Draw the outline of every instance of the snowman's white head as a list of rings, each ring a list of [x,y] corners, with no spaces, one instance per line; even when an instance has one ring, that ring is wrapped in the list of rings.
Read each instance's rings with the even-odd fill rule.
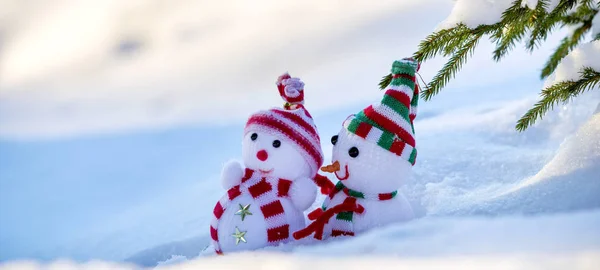
[[[333,136],[331,141],[334,144],[332,154],[332,161],[339,163],[339,169],[335,174],[338,179],[346,186],[351,189],[366,193],[388,193],[397,190],[411,176],[412,164],[401,157],[374,144],[342,128],[338,135]]]
[[[281,134],[275,134],[271,131],[259,130],[252,130],[244,136],[242,147],[242,156],[246,167],[274,177],[292,180],[302,177],[312,177],[310,166],[301,153],[297,150],[297,146],[290,142],[288,138]]]
[[[304,84],[297,78],[292,78],[286,73],[278,78],[277,83],[279,93],[286,102],[284,108],[274,108],[264,111],[260,111],[250,116],[246,124],[242,149],[244,162],[246,167],[273,176],[290,180],[294,180],[300,177],[306,177],[311,178],[315,176],[323,161],[323,156],[320,144],[320,140],[316,126],[311,116],[304,106]]]

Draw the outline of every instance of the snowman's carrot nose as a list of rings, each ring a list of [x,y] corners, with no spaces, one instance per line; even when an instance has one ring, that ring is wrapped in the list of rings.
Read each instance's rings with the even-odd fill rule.
[[[321,170],[325,172],[332,173],[336,172],[340,170],[340,165],[338,161],[335,161],[333,164],[322,167]]]

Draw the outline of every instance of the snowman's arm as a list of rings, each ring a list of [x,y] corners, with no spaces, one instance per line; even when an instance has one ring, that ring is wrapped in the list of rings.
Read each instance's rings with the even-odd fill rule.
[[[240,163],[232,160],[226,163],[223,168],[221,175],[221,183],[224,189],[228,190],[233,187],[240,184],[243,176],[244,172]]]
[[[290,198],[292,202],[298,210],[304,211],[310,207],[314,202],[316,198],[317,193],[317,189],[312,179],[308,178],[302,178],[294,180],[292,184],[289,193]]]
[[[314,183],[319,187],[322,194],[327,195],[335,188],[335,185],[325,176],[318,174],[314,177]]]

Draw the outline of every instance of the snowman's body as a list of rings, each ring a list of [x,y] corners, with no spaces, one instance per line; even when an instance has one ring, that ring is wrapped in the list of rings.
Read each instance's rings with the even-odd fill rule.
[[[383,201],[364,199],[355,199],[357,203],[364,207],[365,211],[361,214],[352,214],[352,222],[343,219],[339,219],[334,216],[325,226],[324,231],[325,235],[333,236],[346,235],[352,235],[366,231],[372,228],[388,224],[407,221],[414,218],[413,212],[409,203],[402,193],[398,193],[393,199]],[[346,200],[349,196],[340,191],[325,207],[330,207],[341,204]]]
[[[303,213],[295,207],[289,197],[289,192],[277,192],[281,189],[280,184],[287,180],[263,175],[259,172],[252,172],[253,176],[248,179],[244,179],[240,185],[231,189],[220,201],[220,206],[224,208],[222,217],[216,225],[220,249],[227,252],[262,248],[268,243],[278,244],[288,242],[291,232],[303,228],[305,224]],[[233,236],[236,232],[236,228],[240,231],[245,233],[244,238],[245,242],[240,242]],[[271,190],[253,191],[262,186],[270,187]],[[240,211],[243,207],[247,207],[247,215],[242,216]]]
[[[275,246],[292,240],[292,233],[297,230],[302,229],[305,225],[304,211],[315,201],[317,188],[310,176],[311,172],[309,165],[298,151],[278,134],[274,135],[270,132],[255,131],[247,133],[243,142],[242,153],[246,169],[242,170],[240,163],[232,162],[225,166],[222,175],[222,184],[227,191],[216,205],[213,211],[214,217],[211,223],[211,234],[215,251],[220,254],[235,251],[259,249],[268,246]]]

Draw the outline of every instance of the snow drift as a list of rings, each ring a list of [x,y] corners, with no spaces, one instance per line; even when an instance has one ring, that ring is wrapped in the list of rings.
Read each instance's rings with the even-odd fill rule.
[[[572,136],[562,144],[554,158],[541,169],[541,171],[512,190],[483,203],[470,211],[494,214],[511,213],[538,213],[572,211],[591,209],[600,207],[600,111],[597,112]]]

